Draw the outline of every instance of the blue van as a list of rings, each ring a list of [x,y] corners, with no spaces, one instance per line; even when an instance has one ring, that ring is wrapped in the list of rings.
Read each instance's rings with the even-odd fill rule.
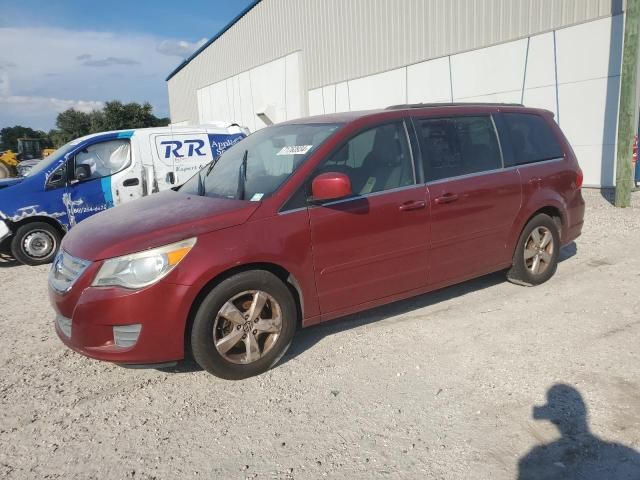
[[[108,132],[90,135],[71,141],[37,164],[23,177],[0,180],[0,248],[25,265],[49,264],[56,255],[62,236],[77,223],[96,213],[155,192],[180,186],[204,166],[214,160],[226,149],[246,136],[249,131],[236,125],[165,127]]]

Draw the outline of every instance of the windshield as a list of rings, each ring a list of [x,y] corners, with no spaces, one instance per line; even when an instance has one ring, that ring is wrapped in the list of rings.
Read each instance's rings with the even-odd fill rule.
[[[213,197],[257,201],[268,196],[280,187],[284,182],[315,150],[319,145],[340,128],[340,124],[309,124],[301,125],[289,124],[269,127],[258,131],[233,146],[184,184],[179,190],[183,193]]]
[[[26,177],[34,175],[46,169],[51,166],[55,165],[59,161],[71,150],[77,145],[77,141],[73,141],[64,145],[48,156],[34,165],[25,175]]]

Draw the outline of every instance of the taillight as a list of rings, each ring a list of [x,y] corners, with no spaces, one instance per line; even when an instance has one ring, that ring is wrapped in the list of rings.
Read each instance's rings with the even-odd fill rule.
[[[582,187],[583,182],[583,178],[584,178],[582,170],[579,168],[578,168],[576,176],[576,188],[579,189]]]

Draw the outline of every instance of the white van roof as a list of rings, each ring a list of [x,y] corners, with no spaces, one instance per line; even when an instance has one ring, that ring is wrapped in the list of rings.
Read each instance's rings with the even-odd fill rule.
[[[116,134],[126,132],[149,134],[176,133],[185,132],[192,133],[195,131],[205,131],[209,133],[228,134],[236,134],[243,133],[247,136],[250,132],[249,129],[233,123],[225,122],[214,122],[206,124],[183,126],[177,126],[151,127],[135,129],[128,129],[98,132],[74,139],[71,143],[76,144],[91,138],[107,134]]]

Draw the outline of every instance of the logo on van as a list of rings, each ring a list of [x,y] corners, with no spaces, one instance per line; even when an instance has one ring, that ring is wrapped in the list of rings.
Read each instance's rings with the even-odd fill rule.
[[[216,137],[211,135],[209,135],[211,142],[211,147],[213,153],[214,151],[214,156],[219,156],[226,150],[230,147],[237,143],[245,137],[245,134],[240,134],[232,137],[223,136],[225,137],[220,136]]]
[[[164,154],[164,158],[167,159],[172,157],[179,158],[185,158],[184,152],[186,151],[186,157],[191,157],[195,155],[200,156],[207,156],[207,153],[202,151],[206,143],[202,140],[195,139],[191,140],[180,141],[176,140],[159,142],[161,145],[165,147]]]

